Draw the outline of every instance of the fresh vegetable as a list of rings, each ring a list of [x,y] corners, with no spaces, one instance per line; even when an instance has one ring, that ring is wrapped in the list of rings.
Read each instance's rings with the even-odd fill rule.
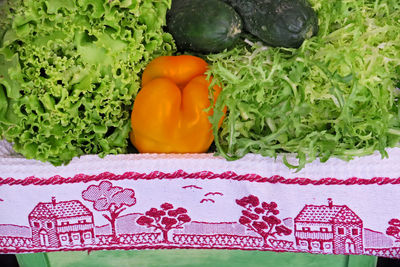
[[[134,103],[131,118],[132,127],[131,138],[132,143],[141,153],[194,153],[207,151],[213,140],[213,136],[208,116],[214,112],[210,109],[209,90],[209,82],[204,75],[208,64],[201,58],[187,55],[169,56],[159,57],[153,60],[144,71],[142,78],[142,87],[137,96]],[[221,90],[218,86],[213,86],[213,98],[217,97]]]
[[[157,56],[169,54],[175,50],[172,36],[161,29],[166,24],[166,12],[171,0],[147,0],[137,1],[115,0],[9,0],[4,7],[0,25],[5,31],[0,30],[0,136],[12,142],[16,151],[22,153],[25,157],[48,161],[56,165],[66,163],[76,156],[87,154],[97,154],[101,156],[112,153],[124,153],[128,144],[130,125],[129,116],[134,97],[140,86],[139,75],[150,60]]]
[[[396,87],[400,77],[400,3],[396,0],[381,1],[377,0],[354,1],[350,0],[311,0],[313,7],[318,13],[320,20],[320,30],[318,36],[305,41],[300,49],[286,49],[265,47],[258,43],[248,40],[230,51],[208,56],[210,67],[208,74],[213,76],[212,85],[217,84],[223,85],[223,89],[215,105],[212,121],[216,145],[219,154],[231,160],[240,158],[249,153],[256,153],[265,156],[275,157],[281,153],[296,153],[299,162],[286,161],[286,165],[301,169],[305,164],[318,158],[323,162],[333,156],[346,160],[380,151],[383,156],[387,156],[385,148],[397,146],[400,140],[399,91]],[[225,105],[229,108],[220,130],[217,127],[220,116],[218,110]]]
[[[242,30],[242,20],[235,10],[230,6],[220,0],[173,0],[171,9],[167,12],[167,22],[168,30],[173,36],[179,49],[206,53],[223,51],[224,49],[232,47],[238,39]]]
[[[300,46],[304,40],[316,35],[318,31],[318,18],[316,13],[307,0],[224,0],[228,3],[233,6],[242,18],[244,23],[245,30],[257,37],[268,45],[280,47],[291,47],[296,48]]]

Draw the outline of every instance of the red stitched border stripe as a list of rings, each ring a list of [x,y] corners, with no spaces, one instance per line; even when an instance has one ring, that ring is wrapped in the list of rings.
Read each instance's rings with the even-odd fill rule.
[[[33,176],[24,179],[6,178],[0,178],[0,185],[56,185],[70,183],[88,182],[102,180],[133,180],[178,179],[198,179],[207,180],[216,179],[240,181],[245,181],[261,183],[283,184],[310,185],[385,185],[392,184],[390,185],[400,184],[400,178],[376,177],[369,179],[353,177],[347,179],[325,178],[315,180],[307,178],[287,178],[277,175],[269,177],[265,177],[255,174],[251,174],[239,175],[233,172],[225,172],[218,174],[208,171],[204,171],[192,173],[188,173],[182,170],[179,170],[172,173],[165,173],[156,171],[148,174],[133,172],[127,172],[121,175],[106,172],[95,175],[78,174],[72,177],[62,177],[58,175],[48,178],[40,178]]]

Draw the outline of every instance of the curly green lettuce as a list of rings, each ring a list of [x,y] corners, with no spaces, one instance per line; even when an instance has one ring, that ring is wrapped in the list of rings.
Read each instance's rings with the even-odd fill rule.
[[[331,0],[312,0],[311,3],[318,14],[320,30],[318,35],[304,42],[300,49],[285,49],[265,47],[253,40],[248,40],[234,49],[218,54],[207,56],[211,64],[209,75],[213,76],[213,82],[222,85],[223,89],[218,99],[214,110],[219,111],[226,105],[229,111],[219,131],[217,125],[222,112],[215,112],[211,119],[214,131],[217,153],[231,160],[239,159],[248,153],[256,153],[264,156],[275,157],[280,154],[293,153],[298,157],[298,163],[290,163],[283,157],[287,166],[300,169],[307,163],[319,158],[322,163],[332,156],[346,160],[380,151],[383,156],[387,156],[386,148],[397,146],[400,140],[400,113],[397,87],[400,75],[400,2],[396,0]]]
[[[86,154],[96,154],[100,155],[124,153],[127,148],[130,129],[130,111],[135,96],[139,88],[139,75],[149,61],[155,57],[170,54],[176,49],[171,35],[163,31],[167,10],[170,6],[172,0],[10,0],[2,8],[0,22],[0,136],[11,142],[15,150],[27,158],[50,162],[55,165],[66,164],[74,157]]]

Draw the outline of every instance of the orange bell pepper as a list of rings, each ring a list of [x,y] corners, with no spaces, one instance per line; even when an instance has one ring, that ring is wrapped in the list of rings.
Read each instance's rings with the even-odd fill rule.
[[[142,76],[142,87],[135,99],[131,116],[132,131],[130,137],[132,144],[142,153],[197,153],[206,152],[214,139],[208,118],[212,113],[212,108],[208,113],[204,110],[210,106],[209,95],[209,89],[210,83],[204,74],[207,69],[207,63],[199,57],[187,55],[179,56],[164,56],[154,59],[145,69]],[[214,85],[214,100],[219,95],[221,88]]]

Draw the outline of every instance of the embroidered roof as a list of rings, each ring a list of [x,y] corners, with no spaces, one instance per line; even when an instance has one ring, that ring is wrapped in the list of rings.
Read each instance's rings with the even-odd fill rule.
[[[42,218],[64,218],[80,216],[92,216],[92,212],[79,201],[75,200],[70,201],[64,201],[51,203],[44,203],[42,202],[38,203],[29,215],[29,217]]]
[[[311,222],[324,223],[328,222],[333,223],[361,223],[362,221],[352,210],[345,205],[341,206],[337,205],[328,206],[322,205],[323,206],[311,205],[306,205],[303,209],[297,216],[295,219],[295,222]]]

